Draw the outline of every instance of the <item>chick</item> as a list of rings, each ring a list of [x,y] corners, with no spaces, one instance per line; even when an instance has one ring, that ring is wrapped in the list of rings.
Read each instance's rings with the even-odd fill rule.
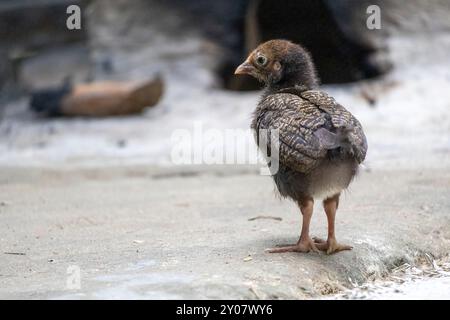
[[[303,220],[299,241],[295,244],[271,249],[271,253],[294,252],[325,251],[329,254],[344,250],[351,250],[351,246],[338,243],[335,234],[335,218],[341,192],[347,188],[357,173],[359,165],[365,158],[367,150],[367,142],[361,125],[355,117],[326,93],[318,90],[319,82],[310,54],[301,46],[285,40],[272,40],[262,44],[252,52],[246,60],[236,69],[235,74],[248,74],[265,83],[266,87],[254,114],[251,126],[257,138],[261,129],[272,130],[277,128],[279,136],[279,153],[277,157],[271,156],[279,161],[278,170],[272,175],[281,196],[295,201],[300,208]],[[314,199],[323,201],[323,205],[328,221],[328,237],[326,241],[316,238],[312,239],[309,234],[309,228],[313,211]],[[268,146],[258,146],[263,149]]]

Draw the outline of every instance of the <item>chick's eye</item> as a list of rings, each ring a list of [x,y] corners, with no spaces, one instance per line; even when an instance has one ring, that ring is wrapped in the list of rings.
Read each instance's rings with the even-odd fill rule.
[[[268,59],[264,56],[258,56],[256,60],[257,64],[261,65],[262,66],[266,64],[267,60]]]

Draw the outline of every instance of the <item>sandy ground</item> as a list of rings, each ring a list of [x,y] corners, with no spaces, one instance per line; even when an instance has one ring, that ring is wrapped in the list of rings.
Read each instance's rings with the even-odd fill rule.
[[[450,169],[363,171],[349,191],[343,196],[337,222],[338,237],[343,242],[355,245],[353,251],[329,256],[322,254],[268,254],[265,249],[275,245],[296,241],[299,233],[300,216],[293,203],[276,199],[273,195],[273,185],[270,178],[258,175],[256,169],[247,167],[209,168],[199,167],[166,169],[132,166],[128,167],[67,170],[47,170],[24,168],[0,168],[0,298],[276,298],[306,298],[335,293],[345,288],[386,274],[392,269],[406,262],[412,263],[427,252],[436,257],[445,255],[450,250],[450,196]],[[312,234],[323,237],[327,234],[325,216],[318,205],[313,219]],[[80,268],[80,288],[71,286],[71,274]],[[266,219],[248,220],[258,216],[272,216],[282,220]]]

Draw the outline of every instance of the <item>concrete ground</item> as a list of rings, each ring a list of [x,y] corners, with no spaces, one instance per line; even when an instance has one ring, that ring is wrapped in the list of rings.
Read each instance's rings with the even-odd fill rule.
[[[237,298],[308,298],[331,294],[357,283],[385,275],[394,268],[406,262],[412,263],[427,253],[437,258],[448,254],[450,247],[450,171],[445,165],[441,169],[364,170],[343,196],[337,218],[337,235],[339,241],[354,245],[354,250],[333,255],[288,253],[270,254],[264,250],[278,244],[295,242],[299,234],[300,214],[292,202],[279,200],[274,195],[274,187],[270,178],[258,175],[257,170],[250,167],[176,167],[170,168],[132,166],[80,169],[41,169],[26,167],[0,167],[0,298],[84,298]],[[326,221],[324,213],[317,203],[312,226],[312,235],[326,236]],[[261,216],[269,217],[250,220]]]

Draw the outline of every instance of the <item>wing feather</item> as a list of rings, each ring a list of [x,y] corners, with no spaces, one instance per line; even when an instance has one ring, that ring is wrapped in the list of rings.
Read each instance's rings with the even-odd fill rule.
[[[345,135],[346,141],[342,145],[349,146],[349,152],[353,154],[360,164],[364,159],[367,151],[367,144],[361,124],[354,116],[332,98],[322,91],[305,91],[298,94],[288,93],[278,93],[267,96],[260,102],[256,111],[252,127],[256,131],[257,143],[259,143],[258,134],[261,129],[273,130],[278,128],[279,140],[279,161],[283,164],[300,172],[306,173],[315,168],[326,155],[328,150],[337,146],[340,135]],[[268,142],[270,149],[270,137],[266,137]]]
[[[362,163],[366,156],[368,147],[366,138],[361,124],[352,114],[341,105],[336,102],[334,98],[330,97],[327,93],[320,91],[304,91],[300,95],[331,116],[331,121],[334,128],[346,130],[347,138],[351,147],[351,151],[354,155],[358,163]]]

